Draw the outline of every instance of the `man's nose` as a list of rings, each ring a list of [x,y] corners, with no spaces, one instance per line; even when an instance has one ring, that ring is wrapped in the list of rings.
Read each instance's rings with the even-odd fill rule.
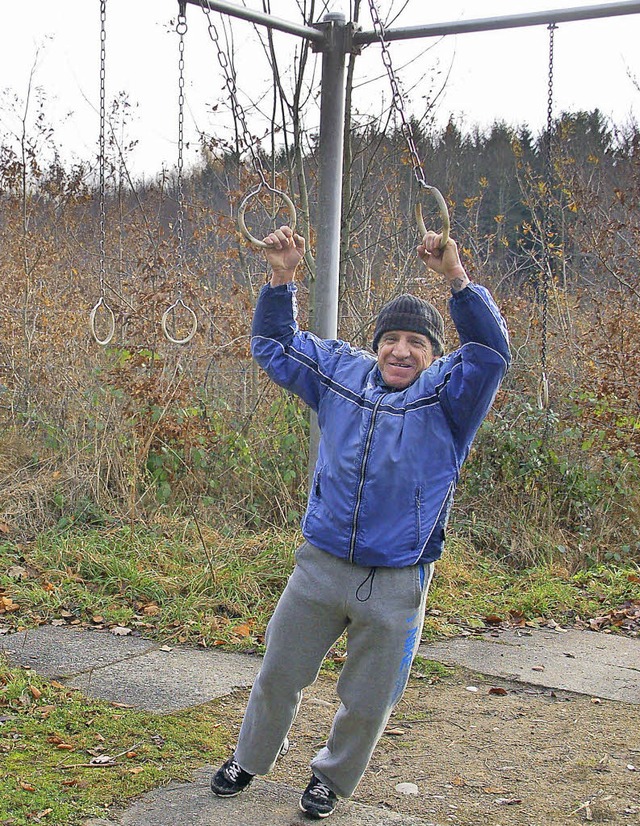
[[[402,338],[398,338],[394,344],[393,352],[395,356],[400,357],[405,357],[409,355],[409,348],[407,342]]]

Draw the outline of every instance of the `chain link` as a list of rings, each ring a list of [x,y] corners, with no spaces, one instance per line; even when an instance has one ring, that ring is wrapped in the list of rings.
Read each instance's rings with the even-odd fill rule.
[[[544,177],[545,183],[545,211],[542,230],[543,232],[542,301],[541,358],[541,387],[539,396],[540,406],[547,409],[549,396],[547,369],[548,355],[548,314],[549,294],[552,277],[552,258],[551,254],[553,165],[553,98],[554,76],[554,37],[557,26],[554,22],[548,25],[549,35],[547,102],[547,130],[545,152]]]
[[[184,199],[183,178],[184,156],[184,112],[185,98],[184,91],[185,85],[184,72],[185,62],[184,58],[185,44],[184,37],[187,31],[186,12],[186,3],[181,2],[176,27],[176,31],[179,36],[178,83],[178,146],[177,169],[177,200],[176,231],[178,242],[178,267],[176,291],[178,299],[182,298],[184,260]]]
[[[235,76],[220,42],[219,34],[211,16],[211,10],[206,3],[200,0],[200,5],[207,18],[208,34],[216,49],[218,61],[223,71],[226,86],[229,96],[234,117],[241,127],[241,141],[245,149],[249,152],[253,166],[263,186],[271,189],[267,180],[267,174],[259,154],[256,150],[251,134],[249,130],[244,112],[238,100]]]
[[[374,0],[369,0],[370,10],[375,32],[377,33],[381,46],[383,63],[387,72],[392,92],[392,103],[401,121],[401,131],[404,137],[411,156],[414,175],[420,186],[427,188],[428,186],[411,127],[405,115],[403,96],[393,68],[391,57],[385,35],[385,30],[375,4]]]
[[[445,199],[437,188],[427,183],[411,127],[404,110],[404,102],[399,83],[394,71],[383,24],[376,7],[374,0],[369,0],[370,11],[375,31],[378,36],[381,46],[383,63],[386,69],[392,92],[392,104],[401,121],[401,130],[411,156],[412,168],[416,180],[420,188],[430,193],[436,201],[442,222],[442,231],[440,241],[440,248],[444,249],[448,242],[450,229],[450,221],[448,209]],[[415,216],[421,236],[425,235],[427,231],[423,220],[421,203],[415,203]]]
[[[106,0],[101,0],[100,5],[100,73],[99,78],[100,82],[99,93],[99,219],[100,223],[99,244],[99,273],[101,298],[105,299],[106,257],[106,212],[105,157],[106,97]]]
[[[106,0],[100,0],[100,38],[99,115],[99,220],[100,224],[99,237],[99,273],[100,295],[99,300],[91,310],[89,318],[89,327],[96,342],[101,345],[109,344],[115,332],[115,315],[106,300],[106,227],[105,144],[106,109],[105,98],[106,74]],[[105,327],[105,318],[107,330],[104,336],[99,335],[97,326]],[[98,325],[98,313],[102,319],[101,324]]]

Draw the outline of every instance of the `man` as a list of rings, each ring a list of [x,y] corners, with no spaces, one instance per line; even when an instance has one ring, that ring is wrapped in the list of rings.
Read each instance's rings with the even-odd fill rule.
[[[429,231],[416,251],[426,266],[443,275],[451,288],[450,311],[462,345],[444,357],[444,321],[433,305],[412,295],[402,295],[381,308],[372,341],[377,358],[342,341],[326,341],[297,328],[294,276],[305,249],[304,239],[285,226],[265,238],[272,273],[257,302],[252,331],[252,354],[275,382],[297,394],[317,412],[321,435],[313,481],[302,526],[305,541],[297,551],[295,567],[267,629],[265,658],[251,693],[234,755],[218,770],[211,783],[214,794],[231,797],[246,788],[254,777],[271,771],[295,717],[304,688],[316,680],[324,655],[346,629],[348,655],[336,688],[341,701],[326,744],[311,761],[312,777],[300,800],[300,809],[312,818],[325,818],[334,811],[338,797],[351,797],[366,768],[374,748],[404,690],[420,639],[434,562],[442,553],[445,529],[459,473],[473,439],[494,398],[510,361],[507,328],[488,290],[469,281],[452,240],[440,251],[441,237]]]

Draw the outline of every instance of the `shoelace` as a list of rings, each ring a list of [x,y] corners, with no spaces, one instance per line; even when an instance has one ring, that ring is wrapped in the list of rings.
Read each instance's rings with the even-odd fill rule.
[[[234,760],[227,766],[226,773],[234,783],[238,778],[243,770],[239,764]]]
[[[310,789],[309,794],[319,798],[322,797],[329,798],[331,792],[331,788],[320,782]]]

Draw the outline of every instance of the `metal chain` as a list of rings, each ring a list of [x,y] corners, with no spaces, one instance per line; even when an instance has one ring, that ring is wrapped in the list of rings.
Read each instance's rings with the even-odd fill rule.
[[[401,129],[411,156],[415,178],[422,187],[428,187],[424,173],[422,163],[419,156],[411,127],[405,115],[403,98],[398,80],[395,75],[389,50],[385,35],[385,30],[375,4],[374,0],[369,0],[370,11],[375,31],[380,41],[382,53],[382,59],[388,75],[392,93],[392,103],[401,121]]]
[[[217,58],[224,75],[226,88],[228,92],[232,110],[236,123],[240,123],[241,131],[240,140],[250,155],[253,167],[260,180],[258,186],[245,197],[238,209],[238,227],[245,238],[256,247],[265,248],[266,244],[251,234],[246,225],[244,217],[248,205],[265,189],[270,193],[273,205],[275,197],[282,199],[289,214],[288,224],[293,231],[296,225],[296,213],[294,204],[286,193],[276,188],[268,182],[266,170],[249,131],[244,111],[238,100],[235,76],[220,42],[219,34],[211,16],[211,10],[204,0],[200,0],[201,7],[207,18],[209,36],[216,48]],[[274,209],[272,217],[276,214]]]
[[[549,392],[547,371],[548,351],[548,315],[549,293],[552,276],[552,259],[550,250],[551,244],[552,222],[553,151],[553,95],[554,73],[554,35],[557,27],[554,22],[548,25],[549,35],[548,80],[547,109],[547,129],[544,173],[546,198],[543,225],[542,302],[541,357],[541,384],[539,396],[539,405],[543,408],[548,408],[549,400]]]
[[[444,249],[449,240],[450,222],[448,209],[445,199],[437,188],[427,183],[421,161],[410,124],[405,115],[403,97],[399,83],[394,72],[390,53],[386,39],[384,26],[377,10],[374,0],[369,0],[370,11],[375,31],[380,41],[382,53],[382,59],[387,72],[392,92],[392,103],[401,121],[401,130],[411,156],[413,173],[419,186],[433,196],[436,201],[442,222],[442,231],[439,248]],[[421,203],[417,202],[415,206],[415,215],[421,236],[425,235],[427,231],[423,220]]]
[[[100,64],[99,87],[99,222],[99,275],[100,297],[90,313],[89,324],[91,332],[96,342],[101,345],[109,344],[115,332],[115,317],[112,309],[106,301],[106,196],[105,173],[105,135],[106,113],[105,93],[106,81],[106,0],[100,0]],[[98,333],[96,321],[99,312],[106,317],[107,331],[103,337]]]
[[[184,232],[184,201],[183,178],[184,156],[184,109],[185,99],[184,90],[185,86],[184,73],[185,62],[184,58],[185,44],[184,38],[187,31],[186,12],[186,0],[179,0],[179,10],[176,26],[176,31],[179,36],[178,83],[178,147],[177,170],[177,197],[176,230],[178,245],[177,252],[178,260],[176,288],[176,299],[164,312],[161,319],[161,326],[166,339],[175,344],[185,344],[191,341],[198,328],[198,322],[196,314],[184,301],[182,296],[183,288],[183,274],[185,265]],[[184,337],[179,338],[174,335],[169,328],[169,321],[173,322],[172,327],[175,327],[175,316],[178,309],[183,310],[186,315],[190,328]]]
[[[104,299],[105,295],[106,257],[106,214],[105,173],[105,132],[106,108],[106,0],[101,0],[100,5],[100,75],[99,108],[99,181],[100,239],[99,244],[100,254],[99,259],[100,296]]]
[[[267,174],[259,154],[256,150],[249,130],[244,112],[238,100],[235,77],[225,53],[220,43],[219,34],[211,16],[211,10],[204,0],[200,0],[201,7],[207,18],[208,32],[209,36],[216,48],[218,61],[223,71],[226,87],[229,94],[233,114],[241,128],[241,140],[245,148],[249,152],[253,166],[263,185],[271,190],[267,178]]]
[[[184,55],[185,46],[184,37],[187,31],[186,12],[186,2],[181,2],[176,27],[176,31],[179,36],[178,83],[178,146],[177,169],[177,200],[176,231],[178,242],[178,267],[177,296],[179,300],[182,296],[184,260],[184,202],[183,179],[184,153],[184,109],[185,99],[184,90],[185,86],[184,71],[185,64]]]

